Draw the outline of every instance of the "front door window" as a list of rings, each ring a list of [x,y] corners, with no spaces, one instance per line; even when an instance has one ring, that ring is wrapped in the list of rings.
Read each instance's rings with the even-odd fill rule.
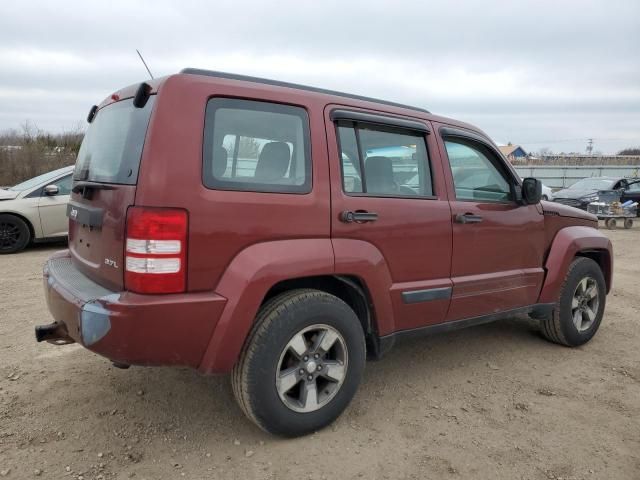
[[[475,144],[464,139],[446,139],[445,144],[451,167],[457,201],[475,201],[506,202],[513,201],[513,194],[509,183],[496,165],[496,160],[492,153],[485,147],[479,144]]]

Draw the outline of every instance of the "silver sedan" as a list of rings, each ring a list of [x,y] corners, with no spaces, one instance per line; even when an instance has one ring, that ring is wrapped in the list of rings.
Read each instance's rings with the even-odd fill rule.
[[[66,216],[66,207],[69,200],[72,181],[73,165],[43,174],[16,185],[7,189],[0,189],[0,254],[13,253],[20,251],[33,242],[66,237],[68,233],[68,220]]]

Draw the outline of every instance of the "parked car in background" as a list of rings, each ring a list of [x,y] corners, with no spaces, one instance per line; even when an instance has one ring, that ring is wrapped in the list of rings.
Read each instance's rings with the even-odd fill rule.
[[[550,201],[554,199],[554,194],[551,188],[547,186],[544,184],[542,184],[542,200],[546,200]]]
[[[569,187],[555,192],[553,201],[566,205],[586,210],[589,203],[593,202],[598,200],[598,191],[603,190],[612,190],[625,189],[629,183],[627,179],[620,177],[590,177],[578,181]]]
[[[544,184],[542,184],[542,199],[544,200],[548,200],[550,201],[554,199],[554,194],[551,188],[547,186]]]
[[[0,254],[14,253],[23,249],[32,242],[36,242],[65,237],[68,233],[68,219],[65,214],[71,191],[73,166],[69,166],[46,173],[25,181],[7,189],[0,189]]]
[[[627,188],[623,192],[621,198],[621,202],[623,203],[629,200],[640,203],[640,179],[636,178],[637,179],[629,179]],[[640,218],[640,208],[638,208],[638,215]]]

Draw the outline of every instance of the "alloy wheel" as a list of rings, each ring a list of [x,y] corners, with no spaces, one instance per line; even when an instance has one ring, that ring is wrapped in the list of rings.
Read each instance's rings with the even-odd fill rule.
[[[18,243],[20,239],[21,233],[19,227],[15,223],[9,222],[2,222],[0,225],[0,250],[10,250],[14,248]]]
[[[282,402],[291,410],[302,413],[308,413],[318,410],[331,401],[340,389],[345,379],[348,366],[348,353],[346,343],[341,334],[334,328],[325,324],[316,324],[308,327],[295,334],[286,345],[280,357],[276,374],[276,388]]]
[[[574,324],[578,331],[581,332],[588,330],[593,324],[596,319],[599,306],[599,294],[598,285],[595,279],[591,277],[584,277],[578,284],[574,292],[571,305],[571,312]]]

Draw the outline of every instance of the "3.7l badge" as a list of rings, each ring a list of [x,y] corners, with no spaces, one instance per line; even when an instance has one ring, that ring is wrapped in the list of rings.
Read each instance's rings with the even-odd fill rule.
[[[107,258],[104,259],[104,264],[106,265],[117,269],[118,267],[117,262],[114,260]]]

